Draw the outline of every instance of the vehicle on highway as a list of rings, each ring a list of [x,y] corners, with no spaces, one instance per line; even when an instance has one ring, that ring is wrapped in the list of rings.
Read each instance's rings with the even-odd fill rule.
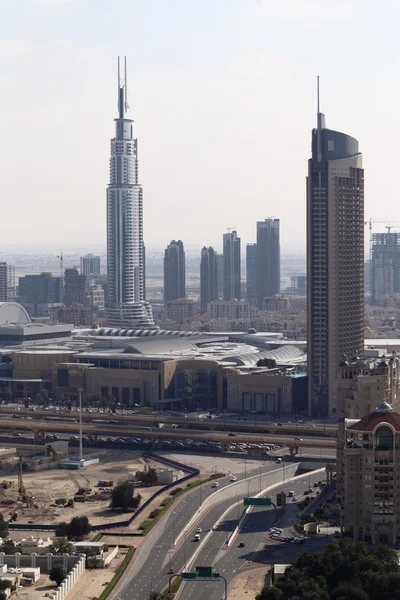
[[[288,497],[293,497],[295,495],[295,491],[294,490],[291,490],[290,492],[289,490]]]
[[[232,482],[236,482],[237,481],[237,477],[233,476],[232,476],[230,480]]]
[[[240,548],[241,548],[245,547],[245,543],[244,542],[240,542],[238,546]]]
[[[201,537],[200,534],[195,534],[194,539],[194,541],[200,541]]]
[[[299,437],[295,437],[294,439],[299,441],[303,441],[303,438]]]
[[[202,528],[200,527],[196,529],[198,530],[197,531],[198,533],[202,533]]]
[[[236,434],[232,432],[230,432],[229,431],[228,436],[232,437],[236,437]]]
[[[174,574],[174,569],[172,568],[171,567],[168,571],[168,573],[169,575]]]
[[[211,487],[214,488],[215,488],[219,487],[219,483],[218,482],[214,482]]]
[[[279,457],[277,460],[278,463],[282,463],[282,458]]]

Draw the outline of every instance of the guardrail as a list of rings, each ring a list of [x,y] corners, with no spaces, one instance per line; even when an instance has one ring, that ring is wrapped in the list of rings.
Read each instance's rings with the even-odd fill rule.
[[[174,487],[182,484],[194,477],[200,474],[199,470],[152,453],[146,453],[149,457],[168,466],[172,466],[183,471],[190,472],[186,476],[172,483],[166,485],[159,489],[134,512],[131,517],[122,521],[93,525],[91,529],[93,531],[97,531],[106,530],[129,526],[133,521],[137,517],[150,505],[152,501],[165,492]],[[9,530],[20,530],[25,531],[29,530],[46,531],[54,531],[58,524],[49,525],[33,524],[25,524],[9,523]]]

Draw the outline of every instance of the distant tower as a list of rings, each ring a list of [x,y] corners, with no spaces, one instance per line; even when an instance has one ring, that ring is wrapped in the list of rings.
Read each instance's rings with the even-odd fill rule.
[[[259,309],[263,307],[263,302],[265,297],[269,297],[280,293],[280,221],[276,218],[268,218],[263,221],[257,222],[257,301]]]
[[[339,364],[343,356],[354,357],[362,355],[364,347],[364,172],[362,168],[362,159],[357,140],[345,134],[325,128],[325,116],[319,111],[319,96],[318,92],[317,128],[312,130],[312,156],[308,163],[307,194],[307,330],[309,398],[309,412],[314,417],[338,416],[337,387]]]
[[[388,294],[400,292],[400,233],[388,232],[386,233],[376,233],[372,234],[371,272],[372,288],[372,302],[379,303],[381,296]]]
[[[80,257],[80,261],[81,269],[80,267],[81,274],[86,276],[95,275],[100,275],[100,257],[92,254],[88,254]]]
[[[185,279],[185,254],[183,242],[180,240],[177,241],[173,240],[167,247],[165,251],[164,262],[164,305],[170,301],[185,298],[186,294]]]
[[[133,120],[124,117],[128,108],[127,97],[127,80],[126,57],[124,61],[124,79],[120,73],[120,60],[118,57],[118,116],[115,120],[116,128],[115,138],[111,139],[110,182],[107,189],[107,285],[106,322],[107,326],[137,328],[155,328],[150,305],[144,301],[144,256],[143,233],[143,190],[139,183],[138,162],[138,141],[133,136]]]
[[[246,245],[246,299],[251,305],[255,306],[257,303],[257,244],[253,243]]]
[[[224,276],[224,291],[223,300],[241,300],[241,241],[237,234],[236,230],[233,230],[223,235]]]
[[[210,248],[203,247],[201,251],[200,272],[200,309],[202,313],[206,312],[208,303],[218,298],[218,275],[217,254],[213,247],[208,247]]]
[[[7,263],[5,262],[0,262],[0,302],[7,302],[8,296],[8,282]]]

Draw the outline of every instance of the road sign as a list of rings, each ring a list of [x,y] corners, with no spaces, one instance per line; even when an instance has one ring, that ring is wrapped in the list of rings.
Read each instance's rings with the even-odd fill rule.
[[[271,506],[271,498],[267,497],[268,498],[253,498],[245,497],[244,500],[244,506]]]
[[[182,579],[195,579],[196,577],[196,573],[187,572],[183,572],[181,575]]]
[[[195,567],[196,575],[199,577],[212,577],[212,567],[204,566],[198,566],[200,567]]]

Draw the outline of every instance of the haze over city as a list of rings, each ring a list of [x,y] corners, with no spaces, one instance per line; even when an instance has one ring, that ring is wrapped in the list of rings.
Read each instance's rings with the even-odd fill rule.
[[[222,233],[229,227],[236,226],[244,242],[254,241],[254,221],[273,215],[280,216],[282,250],[305,249],[305,166],[310,153],[309,130],[316,125],[315,77],[321,75],[321,104],[329,127],[344,130],[361,141],[368,177],[365,216],[379,218],[381,204],[385,204],[385,218],[396,220],[397,199],[393,193],[397,167],[396,128],[400,125],[397,108],[399,104],[397,26],[400,9],[395,1],[385,2],[384,11],[374,0],[336,1],[266,0],[189,2],[185,0],[120,1],[116,4],[101,0],[17,0],[1,3],[2,15],[0,26],[1,115],[2,221],[14,223],[2,231],[2,244],[105,244],[105,193],[113,115],[117,117],[115,62],[117,54],[128,55],[129,107],[140,143],[140,181],[144,187],[145,242],[150,246],[164,247],[172,236],[187,243],[220,245]]]

